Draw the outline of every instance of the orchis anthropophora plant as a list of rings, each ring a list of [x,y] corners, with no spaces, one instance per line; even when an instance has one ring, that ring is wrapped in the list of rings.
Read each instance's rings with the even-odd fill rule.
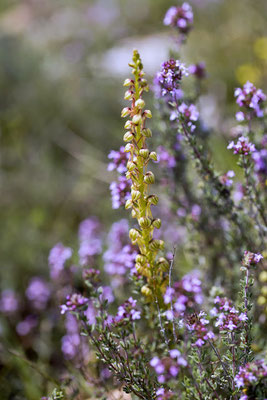
[[[125,94],[125,98],[131,102],[131,107],[125,107],[122,111],[122,117],[130,116],[131,119],[124,124],[127,131],[124,136],[124,140],[128,142],[124,150],[130,154],[130,158],[127,164],[127,169],[126,178],[132,182],[131,191],[131,199],[127,200],[125,205],[126,209],[132,208],[132,217],[137,219],[139,225],[139,229],[134,228],[130,230],[129,235],[132,243],[138,245],[140,253],[136,258],[136,271],[147,279],[147,284],[143,286],[141,290],[144,295],[154,297],[156,301],[165,290],[166,282],[164,278],[164,273],[169,269],[169,262],[163,257],[157,257],[159,250],[162,250],[164,246],[164,241],[153,238],[153,232],[155,228],[160,228],[161,224],[161,220],[152,216],[151,206],[158,204],[158,197],[153,194],[149,194],[150,186],[156,181],[152,171],[147,170],[148,164],[150,160],[157,161],[157,155],[154,151],[150,153],[146,143],[147,138],[152,136],[151,130],[146,127],[146,119],[153,117],[150,110],[143,110],[145,103],[143,99],[143,93],[148,90],[147,82],[144,78],[143,66],[138,51],[134,50],[132,62],[129,66],[133,68],[134,79],[126,79],[124,86],[129,87]]]

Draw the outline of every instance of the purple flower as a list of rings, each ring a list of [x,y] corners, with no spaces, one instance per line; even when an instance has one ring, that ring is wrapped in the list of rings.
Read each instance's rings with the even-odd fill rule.
[[[243,367],[240,367],[239,370],[238,374],[235,376],[234,380],[235,384],[238,389],[243,388],[247,389],[247,391],[255,385],[261,381],[259,380],[266,378],[267,376],[267,366],[264,360],[260,359],[247,364]]]
[[[182,77],[188,75],[188,72],[185,66],[178,60],[170,59],[169,61],[165,62],[161,65],[161,70],[157,73],[154,81],[156,93],[158,97],[163,97],[167,96],[168,99],[170,97],[176,100],[180,98],[180,85]]]
[[[2,292],[0,300],[0,311],[4,313],[9,314],[13,313],[17,311],[19,302],[18,303],[18,298],[14,291],[10,289],[7,289]]]
[[[50,274],[52,279],[55,279],[59,277],[61,271],[63,270],[65,262],[72,256],[72,249],[68,247],[65,247],[62,243],[58,243],[50,251],[48,260],[50,268]]]
[[[122,206],[124,206],[126,201],[131,198],[130,190],[131,186],[131,181],[127,180],[125,176],[119,176],[118,181],[113,181],[110,186],[111,195],[112,199],[112,207],[113,209],[117,209]]]
[[[88,304],[88,299],[83,296],[79,294],[71,294],[73,295],[68,295],[66,298],[66,304],[60,306],[61,308],[61,314],[65,314],[67,312],[71,311],[75,311],[86,304]]]
[[[128,271],[135,272],[135,259],[137,252],[133,245],[129,243],[129,238],[128,234],[129,230],[129,226],[128,221],[123,219],[113,224],[110,231],[108,235],[108,244],[109,246],[103,257],[105,262],[104,267],[106,272],[112,275],[124,275]]]
[[[194,64],[189,66],[188,69],[189,73],[196,76],[196,78],[201,79],[205,78],[206,76],[206,67],[204,62],[199,62],[201,63]]]
[[[183,3],[181,7],[177,7],[173,6],[167,11],[163,21],[164,25],[168,26],[172,26],[178,29],[180,33],[185,34],[189,32],[192,27],[193,23],[193,14],[191,6],[187,3]]]
[[[33,328],[37,326],[38,321],[37,320],[34,316],[29,315],[22,321],[17,324],[16,329],[17,333],[21,336],[25,336],[29,334],[32,330]]]
[[[119,150],[120,151],[116,151],[112,150],[107,157],[113,161],[109,163],[108,166],[107,170],[110,171],[112,171],[116,169],[118,172],[122,174],[126,172],[127,171],[127,167],[126,167],[129,157],[129,153],[127,153],[123,150],[125,149],[122,145]]]
[[[250,266],[254,266],[260,262],[263,258],[263,256],[259,253],[253,253],[249,251],[245,250],[243,258],[242,263],[245,267],[249,268]]]
[[[171,120],[178,119],[184,122],[191,132],[195,131],[196,126],[192,123],[197,121],[199,117],[199,113],[195,105],[194,104],[188,105],[190,106],[187,105],[183,102],[179,107],[178,105],[178,109],[172,112],[171,116]]]
[[[50,290],[48,284],[42,279],[38,277],[33,277],[35,278],[32,278],[26,290],[26,295],[27,297],[32,303],[35,308],[41,310],[45,308],[47,303],[50,296]]]
[[[233,185],[233,181],[232,179],[235,175],[234,171],[231,170],[229,171],[225,174],[220,177],[220,182],[227,187],[231,187]]]
[[[236,100],[237,104],[245,110],[241,114],[240,112],[236,114],[237,121],[241,121],[245,119],[250,119],[255,116],[260,118],[264,115],[263,111],[261,107],[262,103],[266,100],[266,96],[261,89],[257,89],[252,83],[248,81],[242,88],[237,88],[234,93]]]
[[[174,156],[169,153],[167,149],[163,146],[159,146],[157,149],[158,161],[162,167],[163,166],[165,168],[174,168],[176,165],[176,161]]]
[[[85,220],[80,223],[78,236],[79,236],[80,245],[78,253],[79,253],[80,263],[83,267],[94,261],[94,256],[100,254],[102,250],[102,242],[100,234],[100,224],[97,218],[92,217]]]
[[[124,303],[118,309],[117,315],[115,316],[114,321],[117,324],[122,324],[126,323],[126,320],[134,321],[140,319],[141,317],[141,313],[140,311],[136,309],[136,303],[138,302],[131,297]]]
[[[227,147],[227,149],[232,149],[234,150],[234,154],[239,154],[246,155],[250,154],[255,151],[255,145],[249,142],[248,138],[246,137],[240,136],[236,144],[232,140]]]
[[[255,171],[257,174],[259,178],[259,180],[263,182],[264,184],[267,174],[267,149],[263,148],[265,149],[263,149],[253,152],[252,156],[255,166]]]

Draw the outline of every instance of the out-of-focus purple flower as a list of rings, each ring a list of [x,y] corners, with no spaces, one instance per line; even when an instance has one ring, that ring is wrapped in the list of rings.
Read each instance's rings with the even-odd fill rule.
[[[242,388],[246,388],[247,390],[252,387],[257,385],[263,379],[267,377],[267,366],[264,360],[262,358],[261,360],[257,360],[247,364],[243,367],[240,367],[239,370],[238,374],[235,376],[234,380],[235,384],[238,389]]]
[[[29,334],[32,330],[32,329],[36,327],[38,322],[36,318],[34,316],[28,315],[24,320],[19,322],[16,327],[16,330],[19,336],[25,336]]]
[[[171,59],[165,62],[161,65],[161,69],[156,75],[154,80],[156,96],[161,97],[167,97],[167,101],[170,97],[176,100],[181,99],[181,92],[180,85],[182,77],[188,75],[188,71],[184,64],[177,60]]]
[[[115,151],[113,150],[109,153],[108,158],[112,160],[108,165],[108,171],[112,171],[116,169],[121,175],[127,171],[127,167],[126,166],[129,159],[129,153],[128,153],[124,151],[125,149],[122,145],[119,150],[120,151]]]
[[[199,117],[199,113],[195,105],[193,104],[189,105],[189,106],[184,103],[182,103],[178,108],[178,114],[176,114],[179,119],[182,119],[191,132],[193,132],[194,131],[196,127],[194,124],[198,119]],[[175,118],[175,114],[172,114],[171,118]]]
[[[254,144],[250,143],[247,137],[241,136],[235,145],[234,141],[231,141],[227,147],[227,149],[232,149],[234,150],[234,154],[238,154],[247,155],[252,153],[256,150]]]
[[[48,284],[42,279],[38,277],[33,277],[35,278],[32,278],[26,290],[26,294],[27,298],[31,301],[33,305],[36,309],[41,310],[45,308],[47,303],[50,296],[50,290]]]
[[[118,181],[113,181],[110,186],[111,195],[112,199],[112,207],[113,209],[117,209],[122,206],[124,206],[126,201],[131,198],[130,189],[131,185],[131,181],[127,180],[125,176],[119,176]]]
[[[161,359],[157,356],[153,357],[150,361],[150,366],[156,371],[157,377],[159,383],[164,383],[174,378],[176,378],[180,370],[180,367],[186,367],[187,363],[186,359],[182,356],[179,350],[175,349],[170,350],[169,357],[165,357]]]
[[[72,256],[72,249],[68,247],[65,247],[62,243],[58,243],[50,251],[48,260],[50,268],[50,274],[52,279],[55,279],[59,277],[61,271],[63,270],[65,262]]]
[[[231,170],[229,171],[225,174],[221,176],[220,177],[220,182],[227,187],[231,187],[233,185],[233,181],[232,179],[235,175],[234,171]]]
[[[1,293],[0,304],[0,311],[4,313],[9,314],[16,312],[18,309],[18,307],[19,303],[18,298],[14,291],[10,289],[6,289]]]
[[[264,149],[257,150],[252,154],[252,158],[254,162],[254,165],[255,171],[260,181],[264,184],[266,179],[267,173],[267,148],[262,148]]]
[[[102,301],[106,300],[109,302],[107,303],[112,303],[114,301],[114,297],[112,289],[110,286],[103,286],[102,289],[103,289],[103,293],[100,296],[100,300]]]
[[[193,23],[193,14],[191,6],[187,3],[183,3],[181,7],[177,6],[177,7],[173,6],[167,11],[163,21],[164,25],[168,26],[172,26],[178,29],[180,33],[185,34],[186,34],[192,29]]]
[[[66,299],[66,304],[60,306],[61,308],[61,314],[64,314],[69,311],[75,311],[86,304],[88,304],[89,299],[79,294],[71,294],[73,295],[68,295]]]
[[[88,218],[81,223],[79,227],[79,232],[78,234],[80,243],[79,252],[80,263],[83,267],[94,261],[94,256],[100,254],[102,250],[102,242],[100,232],[100,223],[96,217]]]
[[[175,157],[171,154],[169,152],[164,146],[159,146],[157,149],[158,161],[162,167],[163,166],[165,168],[173,168],[176,166],[176,162]]]
[[[128,237],[129,228],[128,221],[124,219],[113,224],[110,230],[107,241],[109,246],[107,250],[103,256],[105,262],[104,267],[105,271],[111,275],[124,275],[128,271],[134,272],[135,268],[135,259],[137,252],[133,245],[129,243],[129,235]]]
[[[177,317],[183,315],[186,311],[189,312],[203,302],[203,297],[202,293],[201,280],[200,282],[198,271],[194,271],[184,276],[180,281],[174,283],[173,288],[167,288],[164,296],[164,300],[165,304],[173,303],[173,312],[166,312],[166,319],[172,320],[174,316]]]
[[[195,76],[199,79],[202,79],[206,77],[206,66],[204,62],[198,62],[200,63],[193,64],[188,67],[188,69],[189,73]]]
[[[156,399],[159,400],[168,400],[172,398],[174,393],[169,390],[164,388],[159,388],[156,392],[156,397],[157,395]]]
[[[261,107],[262,103],[266,100],[266,96],[261,89],[257,89],[251,82],[247,81],[244,85],[242,89],[241,88],[237,88],[234,93],[236,100],[237,104],[245,110],[241,113],[239,111],[236,115],[237,121],[241,121],[245,119],[249,120],[253,117],[263,117],[264,113]]]

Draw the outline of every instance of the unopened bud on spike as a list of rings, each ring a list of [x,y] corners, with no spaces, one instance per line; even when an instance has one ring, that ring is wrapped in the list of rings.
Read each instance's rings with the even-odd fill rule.
[[[136,114],[138,115],[134,115],[132,119],[132,122],[136,125],[138,125],[141,121],[142,119],[140,114]]]
[[[141,265],[138,263],[136,263],[135,266],[136,269],[139,274],[142,274],[143,273],[143,269],[142,265]]]
[[[153,251],[158,250],[162,248],[162,243],[160,243],[164,241],[161,240],[154,239],[150,242],[149,247],[151,251]]]
[[[133,202],[134,202],[138,200],[140,198],[141,194],[139,191],[133,190],[131,191],[131,195]]]
[[[151,226],[151,222],[150,218],[146,217],[142,217],[138,219],[138,222],[141,228],[145,229],[149,228],[150,224]]]
[[[161,220],[159,219],[155,219],[153,222],[153,226],[158,229],[160,229],[161,225]]]
[[[124,152],[130,152],[134,150],[134,145],[129,143],[125,146]]]
[[[128,107],[126,107],[122,109],[121,113],[121,117],[123,117],[123,118],[127,116],[131,113],[131,109]]]
[[[127,78],[124,82],[123,86],[129,86],[133,83],[132,80],[128,79]]]
[[[136,262],[142,265],[144,265],[146,262],[146,257],[140,254],[139,253],[136,257]]]
[[[160,257],[157,263],[157,265],[161,268],[162,268],[163,271],[168,271],[169,269],[169,263],[164,257]]]
[[[141,293],[145,295],[145,296],[149,296],[152,295],[152,292],[150,288],[146,285],[144,285],[141,289]]]
[[[131,91],[129,90],[128,89],[125,93],[124,99],[127,100],[131,100],[132,99],[132,95],[133,95]]]
[[[141,156],[146,159],[147,157],[148,159],[149,154],[149,150],[147,149],[140,149],[139,153],[140,155]]]
[[[129,142],[133,140],[134,138],[133,134],[129,131],[125,133],[123,139],[125,142]]]
[[[130,239],[134,242],[140,237],[140,234],[136,229],[132,228],[134,229],[130,229],[129,234]]]
[[[144,114],[147,118],[152,118],[152,114],[150,110],[146,110],[145,109]]]
[[[137,216],[137,212],[133,209],[131,212],[131,214],[132,218],[136,218]]]
[[[128,199],[125,204],[125,209],[128,209],[132,208],[133,204],[132,200],[130,199]]]
[[[142,131],[142,135],[143,135],[148,138],[152,137],[152,133],[150,129],[148,127],[147,129],[143,129]]]
[[[135,102],[135,106],[140,109],[142,109],[145,105],[145,103],[143,99],[139,99]]]
[[[149,171],[145,174],[144,178],[144,182],[148,184],[153,184],[155,182],[155,178],[153,173],[150,171]]]
[[[154,195],[151,195],[147,197],[147,201],[151,204],[156,205],[158,204],[158,196]]]
[[[135,163],[131,162],[133,161],[128,161],[127,164],[127,168],[129,172],[133,171],[136,167]]]
[[[155,152],[151,152],[149,156],[149,158],[153,160],[153,161],[157,161],[158,160],[157,157],[157,153]]]
[[[132,123],[129,119],[128,122],[127,120],[124,126],[124,128],[128,130],[129,129],[131,128]]]

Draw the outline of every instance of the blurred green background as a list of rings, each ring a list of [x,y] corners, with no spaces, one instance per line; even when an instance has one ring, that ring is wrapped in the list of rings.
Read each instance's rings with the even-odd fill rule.
[[[23,293],[31,275],[48,276],[47,257],[50,249],[58,240],[70,245],[76,238],[76,233],[79,222],[88,215],[97,215],[107,227],[124,212],[111,209],[109,186],[113,174],[106,172],[107,156],[111,148],[117,149],[120,145],[123,132],[123,123],[120,118],[120,111],[124,103],[122,82],[129,74],[127,65],[133,48],[139,48],[145,67],[151,79],[162,61],[168,57],[168,48],[175,46],[171,31],[161,24],[167,8],[177,1],[158,0],[0,0],[0,184],[1,188],[0,205],[0,289],[10,288]],[[220,127],[214,140],[215,149],[221,147],[221,141],[229,132],[236,109],[233,97],[233,89],[248,79],[258,86],[267,89],[267,0],[195,0],[190,2],[193,8],[195,17],[194,28],[182,52],[183,61],[187,64],[204,60],[208,73],[206,94],[202,96],[201,113],[212,128]],[[217,162],[223,166],[225,153],[219,151]]]

